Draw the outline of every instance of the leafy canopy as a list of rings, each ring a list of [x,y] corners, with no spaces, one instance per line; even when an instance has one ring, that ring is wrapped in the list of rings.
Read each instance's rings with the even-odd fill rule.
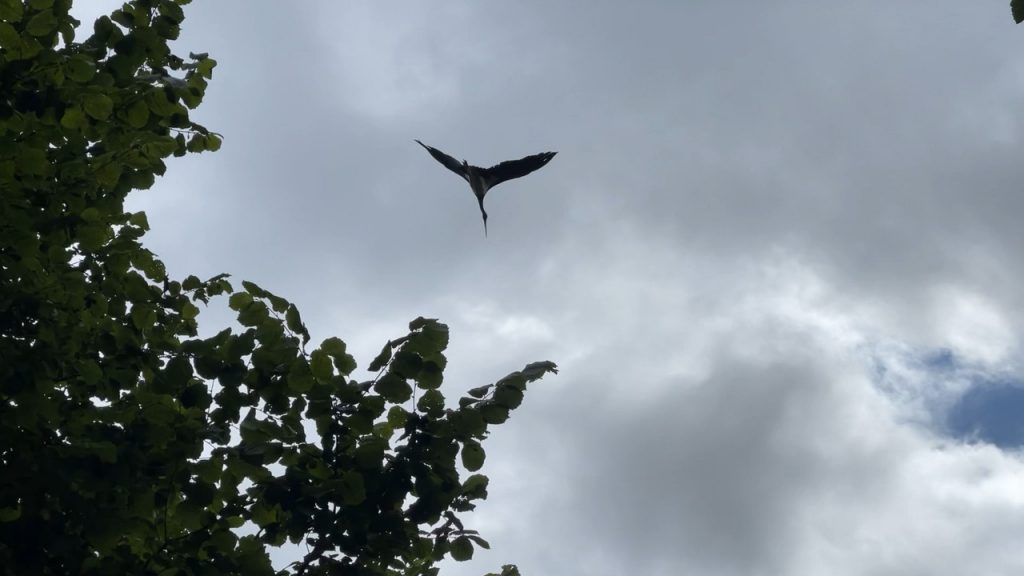
[[[201,102],[216,63],[205,54],[175,55],[167,44],[178,36],[188,0],[135,0],[95,22],[88,38],[78,40],[79,22],[69,15],[70,0],[0,0],[0,459],[0,570],[7,574],[141,574],[178,575],[273,574],[267,549],[289,542],[306,544],[308,553],[284,573],[318,575],[436,574],[440,558],[468,559],[486,542],[459,519],[488,494],[483,443],[490,426],[503,423],[521,403],[527,384],[556,369],[551,362],[539,362],[470,392],[451,409],[441,391],[449,329],[437,320],[418,318],[409,324],[409,334],[388,342],[369,366],[377,377],[361,383],[351,376],[357,365],[341,339],[329,338],[314,348],[296,306],[248,281],[237,291],[226,277],[171,279],[159,259],[139,243],[148,228],[145,214],[124,212],[126,194],[150,187],[165,171],[167,157],[218,149],[222,138],[189,118]],[[198,338],[200,306],[224,295],[240,326]],[[511,564],[501,569],[504,576],[519,574]]]

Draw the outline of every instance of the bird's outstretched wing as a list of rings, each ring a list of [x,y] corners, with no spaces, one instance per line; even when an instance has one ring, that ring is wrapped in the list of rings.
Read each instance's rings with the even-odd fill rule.
[[[484,178],[487,183],[489,188],[508,180],[519,178],[539,169],[548,163],[556,154],[556,152],[546,152],[529,156],[517,160],[505,161],[484,170]]]
[[[419,144],[425,148],[436,160],[452,171],[461,176],[468,181],[469,179],[463,166],[463,165],[452,157],[437,149],[424,144],[418,140],[414,140]]]

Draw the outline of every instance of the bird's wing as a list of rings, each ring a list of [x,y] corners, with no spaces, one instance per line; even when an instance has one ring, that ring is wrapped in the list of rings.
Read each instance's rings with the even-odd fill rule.
[[[422,146],[439,162],[452,171],[461,176],[468,181],[469,179],[462,164],[450,156],[439,150],[424,144],[418,140],[414,140]]]
[[[556,154],[556,152],[546,152],[529,156],[517,160],[505,161],[484,170],[484,176],[489,188],[508,180],[519,178],[539,169],[548,163]]]

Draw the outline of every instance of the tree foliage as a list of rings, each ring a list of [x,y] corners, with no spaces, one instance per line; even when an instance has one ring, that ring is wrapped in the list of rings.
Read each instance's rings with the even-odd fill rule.
[[[491,384],[472,390],[449,408],[441,391],[449,328],[433,319],[411,321],[408,334],[389,342],[369,366],[376,377],[359,383],[352,375],[357,366],[342,340],[330,337],[314,348],[296,306],[252,283],[235,290],[227,277],[171,279],[159,259],[139,243],[148,227],[145,214],[124,211],[126,194],[150,187],[165,171],[168,157],[220,148],[221,136],[190,120],[190,111],[200,104],[216,63],[205,54],[175,55],[167,44],[178,36],[186,0],[137,0],[96,21],[88,38],[77,39],[79,22],[69,15],[70,0],[0,0],[0,571],[7,574],[143,574],[178,575],[273,574],[267,549],[287,542],[306,543],[308,553],[284,572],[292,574],[435,574],[440,558],[468,559],[485,541],[459,519],[487,495],[488,479],[480,473],[489,425],[501,424],[520,403],[527,384],[556,369],[551,362],[534,363]],[[240,324],[209,337],[198,337],[199,307],[225,295]],[[504,566],[503,576],[518,574],[514,566]]]

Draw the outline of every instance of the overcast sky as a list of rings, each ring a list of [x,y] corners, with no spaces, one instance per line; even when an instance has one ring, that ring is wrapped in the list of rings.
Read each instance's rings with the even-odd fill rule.
[[[189,5],[179,52],[209,52],[220,63],[197,119],[226,136],[222,151],[178,159],[153,189],[136,195],[131,208],[146,210],[153,228],[146,241],[177,277],[228,272],[294,300],[317,339],[338,334],[364,365],[416,315],[441,318],[452,332],[446,383],[449,400],[535,360],[555,360],[562,372],[531,387],[524,404],[485,444],[492,496],[471,518],[493,547],[447,573],[476,576],[515,561],[526,575],[1018,575],[1024,572],[1024,444],[1021,353],[1024,330],[1024,28],[1014,27],[1006,1],[903,0],[730,2],[592,0],[588,2],[208,2]],[[488,194],[489,238],[467,185],[413,142],[414,137],[479,166],[549,150],[559,154],[543,169]],[[78,9],[87,31],[102,2]],[[204,316],[212,331],[224,317],[213,311]]]

